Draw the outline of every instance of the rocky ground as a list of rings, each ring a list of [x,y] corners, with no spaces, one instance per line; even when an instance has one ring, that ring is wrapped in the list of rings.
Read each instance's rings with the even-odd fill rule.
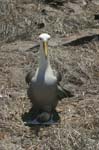
[[[96,16],[99,11],[99,4],[98,0],[52,0],[6,0],[0,0],[0,73],[0,143],[0,150],[71,150],[94,150],[99,149],[99,21]],[[27,89],[27,86],[25,82],[25,77],[28,71],[33,70],[34,72],[38,64],[39,51],[38,42],[38,35],[44,32],[51,34],[52,38],[49,43],[49,53],[52,67],[61,71],[63,77],[61,83],[63,87],[71,91],[75,96],[71,98],[65,98],[60,101],[57,107],[61,120],[57,125],[45,126],[32,126],[30,127],[25,125],[22,118],[25,114],[29,112],[31,105],[26,93]]]

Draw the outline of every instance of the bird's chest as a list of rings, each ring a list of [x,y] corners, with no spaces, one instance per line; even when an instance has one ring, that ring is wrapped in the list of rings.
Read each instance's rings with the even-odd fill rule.
[[[56,96],[56,87],[57,89],[56,81],[52,79],[48,79],[46,80],[42,80],[41,82],[41,80],[34,83],[33,94],[36,100],[39,101],[46,101],[47,100],[48,101],[53,100]]]
[[[46,100],[48,101],[53,100],[56,96],[57,82],[56,78],[53,74],[53,72],[51,68],[52,67],[47,67],[47,68],[43,70],[44,69],[39,69],[37,73],[36,78],[35,77],[32,81],[32,89],[34,90],[32,90],[34,98],[38,101],[46,101]]]

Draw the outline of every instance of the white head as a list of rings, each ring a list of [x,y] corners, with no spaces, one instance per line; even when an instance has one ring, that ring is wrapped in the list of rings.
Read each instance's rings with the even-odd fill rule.
[[[39,40],[40,38],[40,43],[41,51],[42,51],[45,58],[47,58],[48,54],[48,39],[50,39],[50,35],[46,33],[42,33],[41,35],[40,33]]]
[[[40,33],[39,39],[46,42],[47,41],[49,40],[51,36],[50,35],[46,33],[42,33],[41,35]]]

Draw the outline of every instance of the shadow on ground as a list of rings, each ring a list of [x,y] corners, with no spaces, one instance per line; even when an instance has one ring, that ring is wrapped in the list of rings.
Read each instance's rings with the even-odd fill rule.
[[[25,125],[31,127],[38,125],[38,126],[48,126],[53,124],[57,124],[60,121],[60,118],[58,112],[55,110],[53,114],[53,118],[52,118],[53,119],[53,122],[50,122],[48,123],[48,122],[47,123],[33,123],[33,121],[39,115],[39,112],[36,111],[34,107],[32,107],[28,112],[26,112],[22,115],[22,119],[25,124]],[[54,123],[53,123],[54,122]]]

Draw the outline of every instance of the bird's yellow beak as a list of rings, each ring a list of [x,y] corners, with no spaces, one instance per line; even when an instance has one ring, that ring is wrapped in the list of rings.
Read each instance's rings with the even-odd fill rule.
[[[46,57],[48,56],[48,43],[49,42],[45,41],[43,43],[44,52]]]

